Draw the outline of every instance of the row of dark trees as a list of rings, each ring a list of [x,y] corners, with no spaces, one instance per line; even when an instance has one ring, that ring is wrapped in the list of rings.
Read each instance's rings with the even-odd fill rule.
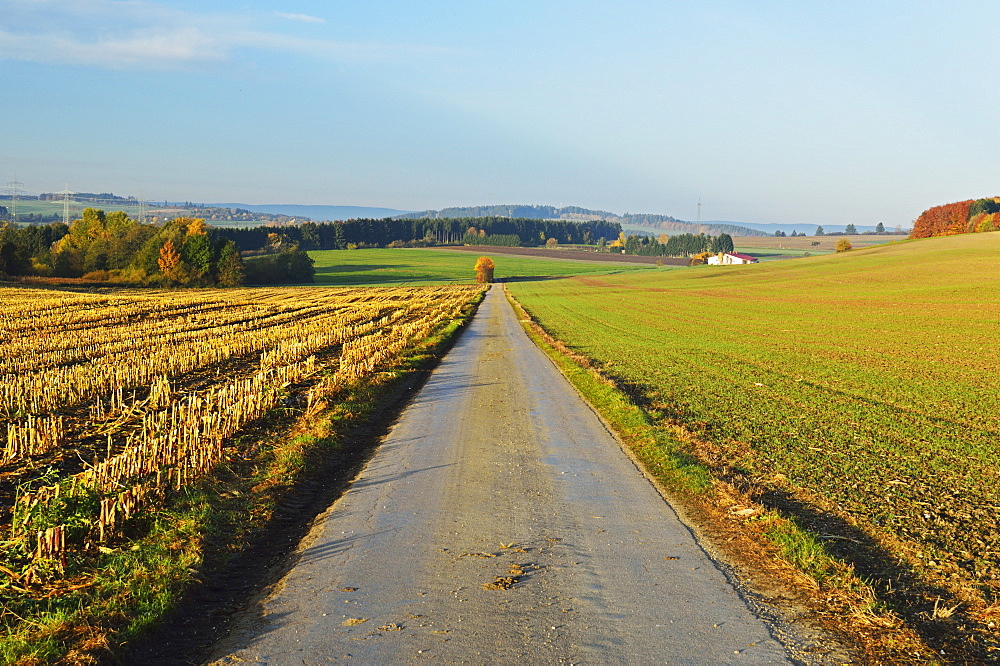
[[[43,214],[39,213],[18,213],[16,220],[17,224],[36,225],[44,224],[61,221],[63,216],[59,213]],[[0,220],[15,222],[8,210],[0,206]]]
[[[511,247],[520,247],[521,243],[520,238],[514,234],[506,235],[499,235],[501,234],[489,235],[479,233],[474,230],[470,230],[463,239],[462,243],[465,245]]]
[[[291,249],[286,249],[274,254],[269,254],[249,259],[245,262],[245,280],[247,284],[292,284],[311,283],[315,281],[314,260],[303,251]]]
[[[63,223],[35,226],[21,226],[0,222],[0,275],[30,275],[36,273],[35,268],[36,263],[44,263],[49,257],[50,249],[54,243],[62,238],[68,233],[69,227]]]
[[[705,234],[681,234],[668,237],[664,235],[658,239],[644,236],[628,236],[624,241],[623,246],[626,254],[631,254],[641,256],[659,256],[686,257],[705,252],[733,252],[734,244],[731,236],[724,233],[717,236],[712,236]]]
[[[212,231],[218,237],[234,241],[241,251],[256,251],[267,246],[269,234],[280,233],[303,250],[347,249],[353,247],[387,247],[394,244],[444,244],[463,243],[472,228],[481,239],[501,235],[503,243],[511,243],[514,236],[520,246],[529,247],[544,245],[549,238],[556,238],[560,244],[595,244],[600,238],[615,239],[621,231],[620,224],[600,221],[584,222],[497,217],[483,218],[419,219],[362,219],[339,222],[305,223],[290,227],[219,228]]]

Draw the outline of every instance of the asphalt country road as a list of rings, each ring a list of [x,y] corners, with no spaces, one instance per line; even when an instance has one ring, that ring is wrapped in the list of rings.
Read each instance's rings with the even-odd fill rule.
[[[356,663],[787,663],[788,654],[640,471],[631,462],[597,416],[525,334],[499,287],[494,285],[472,323],[405,411],[349,491],[329,509],[297,553],[298,560],[282,581],[248,611],[213,656],[212,663],[312,664],[348,661]]]

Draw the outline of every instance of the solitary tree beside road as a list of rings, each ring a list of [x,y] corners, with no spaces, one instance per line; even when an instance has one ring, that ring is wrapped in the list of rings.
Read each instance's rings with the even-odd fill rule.
[[[476,277],[478,283],[487,284],[492,283],[495,265],[492,259],[486,256],[478,258],[478,259],[475,265]]]

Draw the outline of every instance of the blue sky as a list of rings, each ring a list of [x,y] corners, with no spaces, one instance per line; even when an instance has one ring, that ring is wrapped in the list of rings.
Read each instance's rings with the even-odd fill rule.
[[[704,219],[813,224],[906,225],[928,206],[1000,193],[996,153],[1000,132],[996,72],[1000,71],[1000,3],[896,1],[509,2],[486,3],[471,1],[179,2],[96,0],[0,0],[0,187],[16,177],[32,193],[70,189],[144,195],[153,199],[378,206],[406,209],[501,203],[576,205],[620,212],[655,212],[693,220],[701,198]]]

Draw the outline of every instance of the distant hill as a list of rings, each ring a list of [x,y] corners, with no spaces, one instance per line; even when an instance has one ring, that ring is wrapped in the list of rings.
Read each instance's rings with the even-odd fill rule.
[[[847,225],[828,224],[818,225],[814,223],[797,223],[793,224],[779,223],[762,223],[709,222],[705,224],[738,224],[760,232],[764,235],[772,235],[779,230],[789,235],[793,231],[810,236],[814,235],[818,227],[822,227],[825,233],[845,232]],[[854,224],[858,233],[871,232],[876,232],[876,225],[868,225]],[[885,230],[891,232],[892,228]]]
[[[706,221],[700,223],[682,220],[664,214],[630,213],[619,214],[610,211],[573,206],[525,205],[514,204],[450,207],[439,210],[412,211],[381,207],[324,205],[223,203],[203,204],[163,202],[171,207],[167,218],[185,214],[195,215],[217,222],[264,223],[298,221],[334,221],[354,219],[477,218],[498,217],[584,221],[605,221],[620,224],[628,232],[657,236],[662,233],[673,235],[687,233],[716,235],[724,233],[734,236],[758,236],[773,235],[777,231],[813,235],[817,227],[816,223],[768,224],[731,221]],[[133,214],[138,205],[137,198],[105,194],[74,194],[74,208],[90,205],[124,209]],[[45,219],[29,220],[25,214],[32,211],[25,210],[20,217],[25,221],[44,222],[61,218],[62,195],[54,192],[37,196],[39,206],[48,206]],[[843,232],[846,225],[822,225],[826,233]],[[856,225],[858,232],[875,231],[875,226]],[[159,212],[155,202],[148,202],[148,212],[155,215]],[[11,197],[0,195],[0,202]]]
[[[794,231],[811,237],[821,225],[825,234],[845,232],[847,224],[818,225],[814,223],[756,223],[729,221],[705,221],[700,223],[680,221],[666,216],[640,215],[626,215],[617,219],[624,226],[640,226],[652,229],[662,229],[668,233],[679,233],[690,232],[692,227],[712,235],[724,232],[734,236],[773,236],[777,230],[789,235]],[[854,224],[858,233],[875,232],[877,226]],[[664,218],[658,223],[655,218]],[[886,232],[893,232],[890,228]],[[904,233],[901,229],[897,233]]]
[[[216,207],[248,210],[254,212],[275,215],[284,215],[301,218],[306,218],[316,221],[329,221],[353,219],[380,219],[390,217],[397,217],[410,215],[411,211],[388,208],[349,206],[284,204],[273,204],[253,205],[241,203],[217,203],[208,205]]]
[[[654,236],[663,233],[673,235],[686,233],[714,235],[724,233],[734,236],[762,236],[766,233],[742,224],[730,222],[704,222],[700,223],[678,220],[669,216],[645,214],[631,214],[627,213],[622,217],[611,218],[628,228],[639,228]]]
[[[396,217],[415,218],[450,218],[503,217],[537,219],[553,219],[587,221],[599,220],[618,223],[625,227],[637,227],[669,234],[694,233],[705,233],[713,236],[722,233],[740,236],[766,235],[765,233],[737,223],[720,223],[712,222],[699,224],[683,221],[663,214],[640,214],[626,213],[622,215],[607,211],[572,206],[558,207],[543,205],[489,205],[485,206],[458,207],[446,208],[438,211],[428,210],[411,213]]]
[[[613,218],[615,214],[605,211],[593,210],[572,206],[558,208],[545,205],[483,205],[485,206],[451,207],[440,210],[428,210],[411,213],[397,217],[434,219],[441,218],[508,217],[530,219],[569,219],[592,220]]]

